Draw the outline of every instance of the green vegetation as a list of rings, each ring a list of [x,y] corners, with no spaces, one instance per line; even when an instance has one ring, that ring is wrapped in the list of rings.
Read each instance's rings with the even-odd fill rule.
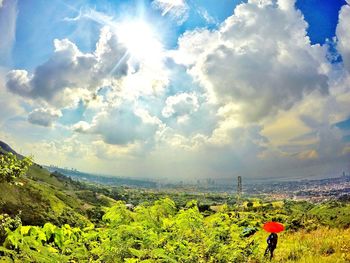
[[[0,158],[5,157],[1,169],[12,167],[13,173],[10,180],[0,182],[0,262],[156,262],[269,262],[263,255],[266,244],[267,233],[261,229],[264,222],[271,221],[280,221],[287,229],[279,235],[279,240],[273,261],[278,262],[350,262],[350,203],[332,201],[321,204],[312,204],[308,202],[297,202],[288,200],[272,202],[255,198],[244,198],[242,205],[238,206],[232,196],[224,194],[170,192],[102,186],[77,182],[58,173],[51,174],[35,163],[25,172],[31,162],[21,166],[24,158],[0,152]],[[131,202],[135,207],[127,206]]]
[[[18,157],[12,153],[9,153],[11,152],[0,155],[0,183],[3,182],[14,182],[16,178],[18,178],[24,175],[32,164],[31,158],[26,157],[20,160],[16,158]]]
[[[10,152],[7,152],[0,148],[0,164],[1,178],[9,178],[0,180],[0,214],[7,214],[13,218],[20,214],[23,224],[41,226],[48,222],[58,225],[69,224],[73,226],[86,226],[96,219],[94,216],[99,214],[94,210],[103,211],[106,207],[110,207],[116,201],[105,196],[101,193],[95,194],[94,188],[75,181],[59,174],[52,174],[42,167],[34,163],[29,167],[31,160]]]
[[[297,215],[288,215],[284,207],[278,208],[272,208],[268,211],[252,212],[246,210],[237,212],[237,207],[224,205],[220,207],[219,211],[207,216],[200,212],[196,201],[188,202],[185,207],[178,209],[174,201],[168,198],[157,200],[154,204],[145,203],[136,207],[133,211],[129,210],[123,201],[119,201],[105,212],[98,228],[92,224],[85,227],[72,227],[66,224],[59,227],[47,222],[44,226],[27,226],[5,223],[2,227],[6,233],[0,252],[8,262],[143,262],[265,262],[263,255],[267,233],[260,228],[264,222],[277,219],[285,224],[287,230],[280,234],[275,262],[347,262],[350,258],[350,229],[330,228],[330,226],[321,226],[319,221],[302,220],[298,222],[292,217]],[[349,209],[349,205],[338,207],[342,211]],[[288,204],[294,208],[299,206],[299,203]],[[299,229],[295,230],[295,224],[299,224]]]

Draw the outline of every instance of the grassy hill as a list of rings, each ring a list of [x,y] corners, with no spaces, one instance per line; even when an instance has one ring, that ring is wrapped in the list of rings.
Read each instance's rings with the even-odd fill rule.
[[[29,169],[26,175],[18,179],[16,184],[0,183],[0,213],[8,214],[13,217],[19,214],[24,224],[35,225],[42,225],[46,222],[51,222],[58,225],[66,224],[77,225],[85,225],[89,223],[88,217],[91,209],[108,207],[115,203],[113,199],[106,197],[101,194],[97,194],[88,188],[88,186],[56,173],[52,175],[48,170],[37,164],[33,164]],[[0,154],[4,154],[11,152],[17,155],[17,153],[6,144],[0,141],[0,146],[5,147],[0,149]],[[23,158],[19,154],[17,158]]]

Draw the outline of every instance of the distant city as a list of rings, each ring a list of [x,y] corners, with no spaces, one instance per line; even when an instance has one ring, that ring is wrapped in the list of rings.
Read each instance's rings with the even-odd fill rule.
[[[334,178],[330,178],[314,180],[308,180],[285,182],[258,184],[247,185],[245,189],[245,194],[252,195],[256,194],[268,196],[275,199],[283,199],[306,200],[316,202],[341,199],[350,199],[350,174],[343,173],[341,176]]]
[[[242,177],[241,190],[243,195],[264,197],[274,199],[283,199],[306,200],[314,202],[318,202],[341,199],[350,199],[350,173],[343,172],[339,177],[311,180],[299,180],[267,182],[253,182],[249,180],[245,181],[244,177]],[[107,185],[117,185],[127,187],[131,187],[150,188],[162,190],[177,189],[188,192],[218,192],[232,194],[236,194],[238,190],[237,187],[237,177],[229,179],[215,179],[209,178],[198,180],[194,183],[190,183],[182,181],[174,183],[170,183],[165,180],[138,179],[125,177],[121,177],[92,174],[79,171],[73,168],[62,168],[52,165],[45,167],[51,172],[57,172],[62,174],[75,180],[95,183]]]

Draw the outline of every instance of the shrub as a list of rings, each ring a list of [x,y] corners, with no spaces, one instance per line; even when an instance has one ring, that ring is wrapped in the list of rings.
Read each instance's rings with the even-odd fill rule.
[[[22,223],[20,217],[20,215],[18,215],[14,218],[11,218],[9,215],[5,214],[0,214],[0,245],[4,242],[7,236],[7,232],[15,229],[21,225]]]
[[[7,153],[3,155],[0,155],[0,183],[3,182],[14,182],[15,179],[24,175],[32,164],[32,158],[30,157],[26,157],[22,159],[18,159],[17,156],[11,153]]]

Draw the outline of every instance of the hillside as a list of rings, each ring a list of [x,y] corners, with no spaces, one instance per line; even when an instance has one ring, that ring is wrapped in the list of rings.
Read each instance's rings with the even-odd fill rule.
[[[89,223],[88,216],[90,210],[98,208],[103,209],[103,207],[112,205],[114,200],[101,194],[98,194],[88,189],[87,185],[79,183],[57,173],[53,174],[38,164],[33,164],[29,169],[26,175],[19,179],[17,184],[0,183],[0,213],[9,214],[11,217],[20,214],[23,224],[42,225],[46,222],[51,222],[60,225],[67,223],[73,225],[85,225]],[[0,141],[0,145],[4,147],[0,149],[0,155],[10,151],[22,159],[22,156],[18,155],[12,148],[5,143]]]
[[[178,191],[162,192],[149,189],[108,187],[78,182],[59,173],[51,173],[40,165],[34,163],[25,175],[16,179],[15,183],[4,182],[0,184],[0,262],[149,262],[204,262],[243,262],[257,263],[270,261],[264,255],[267,233],[262,229],[263,224],[270,221],[282,222],[286,230],[279,234],[278,243],[273,262],[350,262],[350,205],[347,201],[341,202],[336,200],[316,204],[305,201],[282,200],[272,201],[244,196],[239,204],[233,195],[201,193],[194,194]],[[16,154],[8,145],[2,144],[5,148],[0,150],[0,154],[4,155],[8,151]],[[130,202],[136,206],[129,206]]]

